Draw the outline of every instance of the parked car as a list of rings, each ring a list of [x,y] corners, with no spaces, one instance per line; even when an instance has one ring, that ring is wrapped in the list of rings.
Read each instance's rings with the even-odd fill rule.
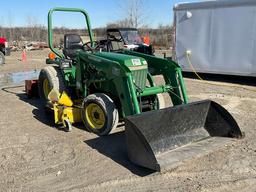
[[[8,43],[6,39],[7,38],[0,37],[0,64],[4,64],[5,62],[5,56],[9,56],[10,54],[10,49],[8,45]]]

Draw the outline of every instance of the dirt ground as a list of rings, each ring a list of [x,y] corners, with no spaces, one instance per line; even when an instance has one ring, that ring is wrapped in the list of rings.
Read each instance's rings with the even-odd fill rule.
[[[209,154],[189,160],[176,168],[159,173],[150,171],[133,165],[127,158],[123,132],[118,132],[109,136],[101,138],[85,131],[82,125],[76,125],[72,132],[68,133],[56,128],[51,121],[45,116],[38,99],[27,99],[23,87],[9,88],[1,88],[0,93],[1,114],[0,119],[0,191],[130,191],[239,191],[243,192],[256,191],[256,134],[255,130],[256,116],[256,88],[254,82],[241,86],[245,82],[231,83],[222,83],[210,84],[189,78],[185,78],[190,101],[205,99],[211,99],[218,102],[231,112],[246,135],[244,139],[233,142]],[[6,64],[0,67],[0,75],[15,72],[39,69],[45,66],[44,61],[49,51],[34,51],[28,53],[28,61],[24,64],[21,60],[21,53],[17,52],[6,58]]]

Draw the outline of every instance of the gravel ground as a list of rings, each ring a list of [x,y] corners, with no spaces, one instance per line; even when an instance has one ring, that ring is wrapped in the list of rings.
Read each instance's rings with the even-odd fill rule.
[[[107,137],[99,138],[93,134],[86,132],[80,124],[76,124],[72,132],[67,133],[55,127],[42,111],[39,100],[35,99],[30,100],[26,98],[23,87],[9,88],[0,90],[0,103],[2,107],[0,118],[0,191],[242,191],[256,191],[256,134],[255,130],[256,116],[256,98],[255,85],[243,85],[231,83],[221,83],[209,84],[210,81],[203,82],[189,78],[185,78],[188,94],[191,101],[206,99],[211,99],[218,102],[231,112],[246,135],[244,139],[233,142],[209,154],[189,160],[176,168],[159,173],[150,171],[136,166],[129,162],[127,158],[123,132],[117,132]],[[17,52],[6,58],[6,64],[0,67],[0,74],[44,68],[44,58],[48,55],[48,50],[29,52],[27,64],[20,61],[21,53]]]
[[[15,52],[11,52],[11,56],[6,56],[6,64],[2,65],[0,65],[0,69],[1,73],[9,73],[25,71],[40,69],[46,65],[45,62],[45,60],[48,55],[50,51],[51,50],[45,49],[44,50],[32,51],[30,51],[26,52],[27,57],[27,61],[22,61],[22,52],[20,51]]]

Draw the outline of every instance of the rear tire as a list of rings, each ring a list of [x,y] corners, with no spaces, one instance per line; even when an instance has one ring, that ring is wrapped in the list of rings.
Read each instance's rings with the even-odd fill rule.
[[[5,64],[5,56],[0,50],[0,65]]]
[[[59,68],[58,67],[48,66],[41,70],[41,71],[39,75],[39,92],[40,98],[41,98],[46,101],[48,101],[48,95],[51,90],[54,89],[60,92],[61,93],[66,90],[64,79],[62,74]]]
[[[87,130],[96,134],[100,136],[108,135],[112,129],[113,130],[117,126],[119,119],[118,109],[116,107],[112,99],[106,95],[101,93],[96,93],[86,97],[83,102],[82,117],[84,124]]]

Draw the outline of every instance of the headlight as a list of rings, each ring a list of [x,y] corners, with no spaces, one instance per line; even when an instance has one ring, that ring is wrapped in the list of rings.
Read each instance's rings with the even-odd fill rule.
[[[61,63],[61,68],[71,68],[71,62],[73,61],[67,60],[62,60]]]

